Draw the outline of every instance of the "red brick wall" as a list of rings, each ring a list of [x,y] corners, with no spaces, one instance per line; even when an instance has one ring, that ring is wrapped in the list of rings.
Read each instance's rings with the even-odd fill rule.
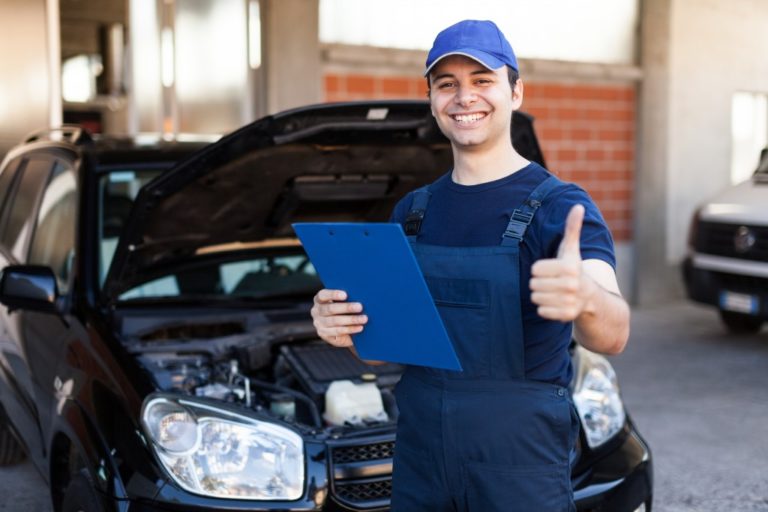
[[[635,87],[630,84],[580,84],[549,82],[526,82],[523,109],[536,118],[535,126],[549,169],[565,180],[577,183],[586,189],[598,204],[617,242],[632,240],[633,191],[635,166],[635,136],[636,114]],[[426,83],[422,77],[325,74],[325,101],[341,101],[369,99],[426,98]]]

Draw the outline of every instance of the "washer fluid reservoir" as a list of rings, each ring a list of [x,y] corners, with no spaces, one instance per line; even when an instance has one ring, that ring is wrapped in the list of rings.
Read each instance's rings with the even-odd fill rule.
[[[384,409],[380,390],[375,383],[368,383],[356,384],[349,380],[338,380],[332,382],[325,393],[325,409],[324,418],[330,425],[342,425],[346,424],[359,425],[369,422],[380,422],[387,421],[388,417]]]

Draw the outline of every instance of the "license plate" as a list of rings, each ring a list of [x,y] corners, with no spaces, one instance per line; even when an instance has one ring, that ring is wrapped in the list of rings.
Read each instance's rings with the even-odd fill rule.
[[[759,310],[759,300],[757,296],[726,291],[721,291],[719,303],[721,308],[725,310],[749,314],[756,315]]]

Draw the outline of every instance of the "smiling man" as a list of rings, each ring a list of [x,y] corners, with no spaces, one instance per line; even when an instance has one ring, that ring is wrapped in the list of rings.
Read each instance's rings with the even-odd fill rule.
[[[575,510],[570,475],[579,423],[567,388],[573,376],[568,348],[572,335],[589,350],[612,354],[622,351],[629,335],[629,309],[617,286],[612,238],[597,207],[582,188],[561,181],[539,165],[523,158],[511,145],[511,115],[523,102],[523,87],[514,51],[496,25],[489,21],[464,20],[439,33],[425,63],[432,114],[453,147],[454,168],[430,185],[410,193],[397,204],[391,219],[403,225],[464,369],[463,373],[414,366],[407,368],[395,392],[400,410],[394,467],[392,509],[396,511],[546,512]],[[361,303],[347,302],[343,290],[321,290],[316,296],[312,313],[319,337],[336,346],[352,347],[351,335],[361,332],[367,320]]]

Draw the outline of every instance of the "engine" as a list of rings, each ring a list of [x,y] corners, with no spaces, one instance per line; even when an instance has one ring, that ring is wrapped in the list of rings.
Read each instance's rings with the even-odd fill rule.
[[[398,413],[392,389],[399,380],[403,367],[395,364],[367,365],[355,357],[349,350],[330,346],[305,331],[303,336],[289,329],[276,332],[274,328],[262,331],[227,329],[223,336],[201,339],[188,331],[163,328],[144,335],[128,345],[140,364],[151,373],[159,389],[240,404],[287,421],[315,427],[364,427],[396,422]],[[195,334],[217,332],[208,325]]]

